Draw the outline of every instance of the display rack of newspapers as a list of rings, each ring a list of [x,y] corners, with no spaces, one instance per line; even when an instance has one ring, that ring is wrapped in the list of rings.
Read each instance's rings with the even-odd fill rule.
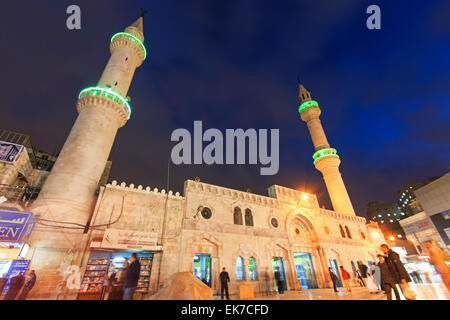
[[[106,273],[108,269],[109,259],[90,259],[88,262],[85,273],[83,278],[78,296],[78,299],[99,299],[102,293],[103,285],[105,278]]]
[[[138,285],[136,291],[137,292],[143,293],[147,293],[149,288],[151,271],[153,259],[152,255],[148,257],[141,257],[139,258],[141,266],[140,276],[138,281]]]

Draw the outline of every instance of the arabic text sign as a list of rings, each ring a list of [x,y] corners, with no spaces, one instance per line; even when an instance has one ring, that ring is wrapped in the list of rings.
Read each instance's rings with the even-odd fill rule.
[[[149,250],[157,245],[157,238],[158,234],[151,232],[141,232],[126,230],[106,229],[104,235],[101,247],[105,248],[128,249],[138,249]]]
[[[0,141],[0,160],[2,161],[11,162],[11,163],[15,161],[19,155],[21,150],[22,150],[24,146],[2,141]]]
[[[30,233],[33,226],[33,214],[28,212],[1,210],[0,211],[0,242],[21,242]]]

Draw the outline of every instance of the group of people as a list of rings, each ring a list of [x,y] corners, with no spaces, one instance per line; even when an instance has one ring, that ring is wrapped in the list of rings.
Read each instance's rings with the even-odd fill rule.
[[[130,258],[131,264],[126,259],[123,263],[123,268],[120,269],[112,273],[106,281],[106,296],[108,300],[133,300],[134,294],[136,290],[140,276],[140,272],[141,266],[136,254],[133,252]]]
[[[415,294],[411,289],[408,284],[411,280],[408,273],[402,263],[398,254],[390,248],[387,244],[384,244],[379,247],[383,253],[377,255],[378,262],[373,262],[369,269],[368,267],[360,261],[358,261],[358,269],[354,271],[357,280],[361,286],[367,286],[372,294],[384,291],[388,300],[392,300],[392,292],[393,290],[397,300],[400,300],[400,295],[396,285],[399,285],[405,298],[415,300]],[[351,292],[350,284],[351,274],[340,265],[340,273],[341,273],[344,286],[348,292]],[[329,269],[330,276],[333,283],[334,292],[338,292],[337,287],[338,277],[330,267]]]
[[[31,270],[26,278],[25,273],[27,272],[18,272],[9,279],[9,286],[7,291],[2,300],[16,300],[16,296],[18,300],[26,300],[28,294],[34,286],[36,281],[36,275],[34,270]],[[3,291],[5,286],[8,284],[8,278],[2,277],[0,280],[0,296]],[[17,297],[18,293],[20,295]]]

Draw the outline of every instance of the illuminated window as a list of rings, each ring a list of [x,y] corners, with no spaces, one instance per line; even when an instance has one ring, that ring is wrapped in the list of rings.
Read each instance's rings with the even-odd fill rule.
[[[240,255],[236,260],[236,280],[245,280],[245,272],[244,261],[242,257]]]
[[[248,268],[249,280],[258,280],[257,277],[256,261],[254,257],[250,257],[249,262]]]
[[[380,215],[379,213],[378,217],[382,217],[381,213]]]
[[[392,223],[394,221],[392,220],[388,220]]]
[[[402,212],[401,215],[405,215],[406,214]]]

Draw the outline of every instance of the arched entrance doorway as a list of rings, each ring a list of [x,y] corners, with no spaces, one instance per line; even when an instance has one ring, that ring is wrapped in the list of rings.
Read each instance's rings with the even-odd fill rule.
[[[290,259],[292,267],[295,273],[295,279],[297,279],[296,287],[299,289],[314,289],[319,287],[318,279],[321,279],[322,267],[317,234],[314,227],[308,218],[298,210],[295,210],[288,218],[286,222],[286,228],[290,245]]]

